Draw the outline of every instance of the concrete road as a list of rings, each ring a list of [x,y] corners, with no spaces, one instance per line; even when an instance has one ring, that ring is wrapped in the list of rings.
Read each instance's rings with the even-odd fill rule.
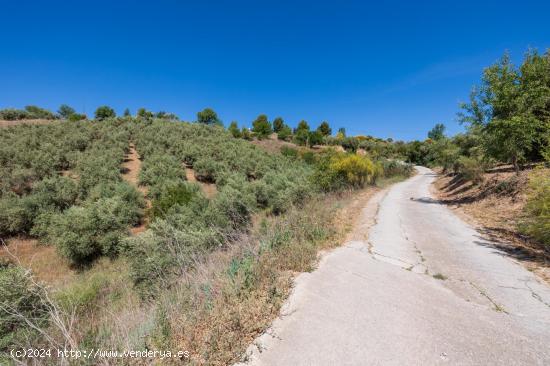
[[[353,240],[325,256],[316,271],[298,276],[295,288],[281,315],[266,334],[262,335],[249,350],[250,365],[514,365],[550,365],[550,289],[514,260],[497,250],[477,232],[447,209],[430,198],[429,187],[435,176],[428,168],[418,168],[419,174],[372,199],[364,210]]]

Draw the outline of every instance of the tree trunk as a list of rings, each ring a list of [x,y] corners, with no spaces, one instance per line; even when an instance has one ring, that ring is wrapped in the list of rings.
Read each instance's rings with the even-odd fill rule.
[[[512,163],[514,167],[517,176],[518,175],[519,177],[520,172],[518,160],[517,156],[514,155],[512,158]]]

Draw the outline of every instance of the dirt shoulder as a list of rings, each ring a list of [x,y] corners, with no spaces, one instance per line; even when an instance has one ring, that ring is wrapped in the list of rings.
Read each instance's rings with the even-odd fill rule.
[[[499,242],[499,248],[520,262],[550,284],[550,252],[538,243],[523,235],[518,230],[518,224],[522,221],[524,208],[527,201],[528,181],[532,170],[528,169],[521,171],[518,177],[509,166],[500,166],[487,172],[482,183],[477,185],[464,180],[457,176],[440,174],[432,186],[432,194],[441,202],[445,204],[464,220],[474,226],[491,240]],[[550,169],[544,169],[543,174],[550,174]]]

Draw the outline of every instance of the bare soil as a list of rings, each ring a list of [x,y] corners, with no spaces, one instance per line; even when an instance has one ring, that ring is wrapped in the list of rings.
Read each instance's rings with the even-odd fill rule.
[[[440,175],[433,185],[433,192],[440,202],[444,203],[463,219],[476,227],[489,238],[500,243],[499,249],[503,250],[522,263],[530,270],[536,273],[550,284],[550,252],[540,244],[521,234],[517,228],[523,217],[523,211],[527,200],[528,182],[533,169],[524,169],[518,177],[511,166],[503,165],[490,170],[486,172],[482,183],[478,185],[466,181],[455,175]],[[545,169],[546,174],[550,174],[550,169]]]
[[[197,183],[199,184],[204,195],[208,198],[213,198],[217,193],[217,189],[215,184],[214,183],[202,182],[197,180],[193,169],[187,166],[185,166],[185,172],[187,181]]]
[[[130,144],[129,152],[124,159],[122,166],[122,176],[124,180],[133,185],[142,193],[145,198],[146,204],[146,208],[149,209],[151,208],[151,203],[147,196],[148,191],[147,187],[139,184],[139,172],[140,172],[142,163],[139,156],[134,144]],[[144,218],[138,225],[131,228],[130,231],[132,235],[135,235],[146,230],[148,222],[146,215]]]
[[[290,142],[269,138],[271,139],[256,140],[256,139],[251,142],[252,144],[257,146],[265,150],[270,153],[279,153],[283,147],[288,147],[296,149],[299,147],[295,144]]]

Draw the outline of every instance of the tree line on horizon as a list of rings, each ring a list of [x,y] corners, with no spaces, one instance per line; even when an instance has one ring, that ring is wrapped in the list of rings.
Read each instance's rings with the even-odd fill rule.
[[[539,54],[536,50],[528,50],[521,65],[517,67],[513,65],[507,53],[496,63],[483,71],[481,84],[472,90],[469,102],[461,104],[458,115],[460,123],[466,126],[466,132],[450,137],[445,136],[445,126],[439,123],[428,134],[428,138],[422,142],[418,140],[406,142],[380,139],[370,136],[347,136],[344,128],[340,128],[334,136],[331,126],[324,120],[316,129],[312,129],[307,121],[302,120],[292,129],[280,116],[270,121],[266,114],[260,114],[251,124],[251,128],[239,127],[237,121],[232,121],[226,128],[234,137],[249,140],[270,138],[274,133],[279,140],[290,141],[302,146],[327,145],[339,145],[349,151],[363,150],[370,155],[401,159],[420,165],[440,165],[447,171],[459,172],[468,170],[467,175],[476,180],[485,167],[499,163],[510,163],[518,173],[524,164],[542,160],[550,156],[550,53]],[[77,113],[72,107],[65,104],[55,113],[36,106],[26,106],[23,110],[11,109],[0,110],[0,119],[9,120],[32,119],[64,119],[74,121],[87,119],[86,115]],[[177,115],[163,111],[155,112],[140,107],[135,116],[142,119],[162,119],[180,121]],[[224,126],[222,121],[211,107],[197,113],[196,123]],[[99,121],[117,117],[114,109],[106,105],[97,108],[93,117]],[[125,109],[122,117],[131,117],[130,109]]]
[[[301,120],[293,130],[281,117],[276,117],[273,121],[269,121],[267,115],[261,113],[252,123],[252,128],[243,127],[239,129],[237,121],[232,121],[226,129],[236,138],[241,138],[248,140],[255,138],[260,140],[270,137],[274,132],[279,140],[293,141],[300,145],[310,146],[324,144],[325,138],[332,135],[332,129],[327,121],[321,122],[317,128],[312,131],[307,121]],[[56,113],[36,106],[27,106],[23,109],[8,108],[0,110],[0,120],[6,120],[10,121],[34,119],[79,121],[87,119],[87,115],[78,113],[75,109],[63,103]],[[153,112],[143,108],[138,108],[135,117],[145,119],[160,119],[176,121],[181,121],[176,114],[163,111]],[[209,125],[218,125],[223,127],[223,123],[215,111],[211,108],[206,108],[197,113],[197,119],[193,122]],[[115,110],[108,105],[98,106],[94,113],[94,119],[100,121],[117,117]],[[340,127],[336,137],[345,138],[345,129]],[[130,111],[127,107],[121,117],[133,117]]]

